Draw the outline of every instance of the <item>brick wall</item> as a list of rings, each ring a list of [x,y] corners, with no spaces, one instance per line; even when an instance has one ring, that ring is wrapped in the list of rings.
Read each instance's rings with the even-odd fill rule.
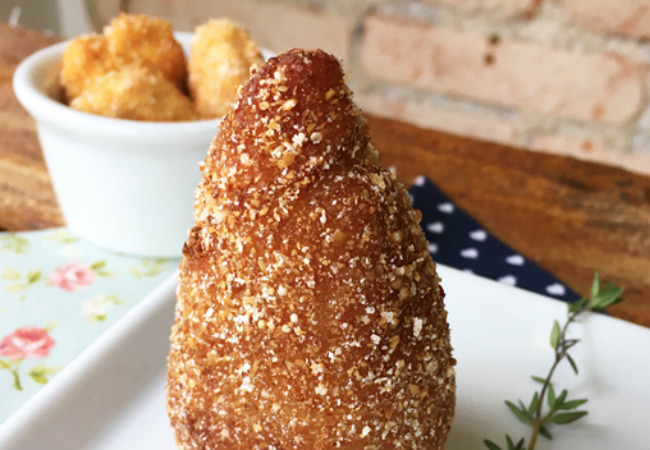
[[[276,52],[292,47],[321,47],[343,58],[359,103],[366,111],[411,122],[418,125],[537,150],[561,153],[623,166],[650,175],[650,0],[281,0],[271,1],[249,0],[124,0],[130,10],[169,18],[177,28],[190,30],[210,17],[228,16],[246,25],[260,44]],[[118,8],[109,2],[97,0],[101,20],[108,20]]]

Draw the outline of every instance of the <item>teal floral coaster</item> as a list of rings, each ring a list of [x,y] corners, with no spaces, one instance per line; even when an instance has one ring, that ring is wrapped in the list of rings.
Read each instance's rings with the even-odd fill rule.
[[[138,258],[105,250],[85,241],[65,227],[51,230],[0,234],[0,423],[34,395],[90,344],[148,294],[178,269],[179,260]]]

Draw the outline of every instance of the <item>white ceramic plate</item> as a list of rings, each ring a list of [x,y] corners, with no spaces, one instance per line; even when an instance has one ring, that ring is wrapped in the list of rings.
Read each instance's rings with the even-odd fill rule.
[[[175,282],[175,276],[162,285],[109,331],[0,427],[0,449],[80,448],[91,449],[175,449],[164,408],[164,382],[168,337],[173,317]],[[458,399],[456,416],[448,444],[448,450],[482,449],[484,437],[502,443],[505,431],[516,437],[529,431],[512,416],[503,403],[504,399],[528,399],[538,385],[530,379],[530,374],[543,375],[548,369],[552,355],[548,342],[549,332],[554,319],[563,319],[567,307],[559,302],[445,267],[439,267],[446,293],[455,354],[458,361]],[[568,365],[561,366],[555,375],[556,388],[568,388],[573,397],[589,397],[587,417],[569,426],[552,428],[556,438],[552,441],[540,440],[537,449],[602,449],[649,450],[650,443],[650,329],[600,315],[591,315],[572,327],[572,336],[584,339],[573,352],[582,374],[575,376]]]

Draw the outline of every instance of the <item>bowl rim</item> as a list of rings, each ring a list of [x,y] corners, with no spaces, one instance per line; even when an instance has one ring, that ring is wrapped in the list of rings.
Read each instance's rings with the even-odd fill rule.
[[[177,138],[180,133],[205,133],[209,131],[216,133],[219,125],[223,118],[188,121],[145,121],[107,117],[76,110],[52,98],[37,86],[39,79],[35,74],[46,65],[60,62],[64,50],[72,39],[48,46],[39,50],[24,59],[17,67],[14,73],[12,81],[15,94],[21,104],[38,121],[48,122],[62,129],[74,130],[76,134],[86,130],[87,134],[125,137],[130,135],[142,137],[149,135],[158,141]],[[194,34],[189,32],[174,32],[174,36],[181,45],[185,47],[191,44]]]

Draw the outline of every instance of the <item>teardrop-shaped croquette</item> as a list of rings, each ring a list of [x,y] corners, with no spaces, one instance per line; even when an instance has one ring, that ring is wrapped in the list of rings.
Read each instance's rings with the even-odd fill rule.
[[[442,449],[452,420],[455,401],[454,365],[442,289],[419,222],[421,215],[411,207],[405,188],[376,162],[377,152],[371,147],[366,122],[353,102],[338,61],[326,52],[294,49],[269,60],[248,81],[209,150],[195,201],[195,222],[183,251],[175,324],[172,331],[167,384],[167,408],[179,449],[351,450]]]

